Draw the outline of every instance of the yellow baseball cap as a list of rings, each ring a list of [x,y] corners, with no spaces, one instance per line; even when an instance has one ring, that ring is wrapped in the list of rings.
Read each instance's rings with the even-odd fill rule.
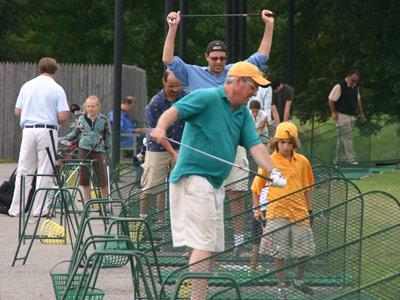
[[[298,136],[298,132],[297,128],[293,123],[289,122],[283,122],[279,124],[276,129],[275,136],[273,137],[280,139],[286,139],[297,138]]]
[[[270,81],[266,80],[262,75],[259,69],[254,65],[248,62],[243,61],[233,64],[232,66],[228,72],[228,76],[248,77],[250,78],[260,86],[265,87],[269,85]]]

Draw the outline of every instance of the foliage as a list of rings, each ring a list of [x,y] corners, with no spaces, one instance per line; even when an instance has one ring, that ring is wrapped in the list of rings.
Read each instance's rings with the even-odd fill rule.
[[[363,1],[347,0],[330,1],[324,0],[298,0],[294,2],[294,56],[293,60],[295,99],[294,110],[303,123],[315,116],[319,122],[328,119],[327,96],[334,83],[342,79],[351,68],[359,69],[361,76],[360,86],[366,113],[370,116],[389,115],[395,122],[400,120],[400,100],[399,59],[400,30],[397,19],[400,14],[400,2],[391,0],[367,0]],[[48,0],[0,0],[0,14],[5,17],[0,22],[0,53],[3,61],[35,61],[42,56],[53,56],[62,62],[108,64],[113,62],[114,18],[114,1],[104,0],[91,1],[65,0],[54,1]],[[163,68],[161,57],[164,39],[164,1],[156,0],[141,1],[124,1],[123,63],[139,66],[147,71],[149,97],[161,87],[161,76]],[[269,64],[273,74],[287,78],[288,20],[288,1],[255,0],[247,2],[247,12],[258,12],[266,6],[274,11],[276,18],[273,44]],[[204,65],[204,48],[211,39],[225,39],[225,18],[197,18],[187,20],[187,62]],[[250,17],[246,19],[247,33],[245,44],[247,55],[257,51],[262,34],[264,25],[259,17]],[[189,14],[203,14],[224,13],[226,1],[187,1]],[[173,10],[179,10],[179,1],[174,0]],[[177,40],[176,53],[179,45]]]

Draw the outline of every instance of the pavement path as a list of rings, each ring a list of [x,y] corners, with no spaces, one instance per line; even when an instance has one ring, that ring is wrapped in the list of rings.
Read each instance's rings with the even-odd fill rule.
[[[32,300],[41,299],[55,299],[50,273],[53,267],[59,262],[70,259],[72,251],[70,244],[64,245],[50,245],[42,244],[39,240],[35,240],[26,264],[22,266],[22,261],[17,261],[14,267],[11,266],[17,248],[18,240],[18,218],[9,217],[8,215],[0,214],[0,300],[28,299]],[[126,266],[120,269],[104,269],[100,274],[98,284],[106,293],[105,299],[123,299],[132,298],[132,284],[130,281],[130,273]],[[16,164],[0,164],[0,182],[7,180],[12,172],[16,168]],[[25,253],[29,240],[21,249],[20,256]],[[67,266],[59,265],[56,269],[65,270]]]

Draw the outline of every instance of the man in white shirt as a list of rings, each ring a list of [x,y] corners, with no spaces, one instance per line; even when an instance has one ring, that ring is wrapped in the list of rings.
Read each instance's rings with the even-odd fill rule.
[[[24,84],[21,89],[17,99],[15,110],[15,115],[20,118],[20,125],[23,129],[23,133],[20,150],[15,187],[12,203],[8,212],[10,216],[15,217],[22,213],[20,205],[21,197],[21,176],[37,172],[36,189],[48,187],[52,186],[52,178],[48,176],[39,176],[43,174],[52,175],[52,166],[46,150],[47,147],[52,148],[50,133],[52,130],[55,141],[58,136],[57,132],[59,125],[67,120],[69,112],[69,108],[64,90],[54,79],[58,66],[56,60],[46,57],[40,59],[38,66],[40,75]],[[41,212],[41,210],[44,199],[44,192],[40,191],[36,196],[32,205],[33,216],[46,215],[49,210],[46,204]],[[22,200],[27,201],[29,190],[33,177],[31,176],[25,176],[25,196]]]

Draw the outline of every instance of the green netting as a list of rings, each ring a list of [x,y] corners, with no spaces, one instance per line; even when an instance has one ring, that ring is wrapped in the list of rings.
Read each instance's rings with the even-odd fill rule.
[[[398,203],[387,194],[373,193],[360,196],[360,191],[353,183],[344,179],[341,170],[328,165],[313,166],[314,175],[317,182],[313,188],[313,202],[315,221],[312,228],[316,244],[316,255],[303,262],[307,264],[305,283],[312,286],[314,293],[314,299],[329,299],[329,297],[345,293],[358,288],[372,280],[389,274],[390,264],[386,261],[393,257],[398,262],[398,254],[388,254],[389,249],[396,249],[393,244],[393,237],[397,228],[386,232],[382,232],[400,220]],[[243,299],[266,299],[266,297],[276,298],[277,294],[276,277],[277,271],[272,257],[260,256],[255,268],[251,262],[251,253],[255,240],[252,236],[252,221],[251,196],[250,192],[243,192],[226,199],[225,212],[225,241],[226,251],[216,255],[213,271],[218,272],[223,271],[232,273],[240,284]],[[149,244],[144,237],[142,252],[147,254],[154,250],[157,256],[149,255],[149,261],[154,267],[163,271],[158,275],[164,282],[159,295],[163,299],[171,295],[178,276],[188,270],[189,249],[172,247],[168,202],[168,184],[163,184],[145,192],[150,195],[151,209],[146,219],[150,227],[154,244]],[[287,282],[290,286],[290,295],[288,299],[308,299],[309,297],[291,286],[295,274],[294,268],[299,264],[296,260],[288,259],[284,268]],[[232,287],[227,289],[219,281],[210,281],[208,299],[232,299]],[[129,216],[139,217],[141,201],[141,192],[137,191],[124,199],[125,212]],[[235,247],[233,235],[241,229],[246,240],[241,246]],[[242,184],[244,189],[248,189],[251,179],[234,184]],[[365,290],[359,293],[361,299],[371,297]],[[373,249],[372,245],[383,245],[381,253]],[[373,260],[379,261],[379,266],[374,265]],[[294,197],[302,190],[290,195]],[[163,201],[160,206],[160,194]],[[235,206],[235,202],[242,203]],[[367,237],[373,233],[374,237]],[[374,269],[380,271],[375,274]]]
[[[372,120],[372,122],[361,123],[357,123],[353,130],[353,139],[354,149],[356,153],[356,159],[360,162],[362,167],[383,164],[400,164],[400,149],[399,128],[398,124],[386,124],[384,120]],[[337,129],[335,125],[330,123],[324,123],[312,129],[299,134],[300,139],[302,143],[301,151],[308,156],[316,156],[324,163],[328,164],[334,161],[336,153]]]
[[[289,299],[306,299],[310,297],[293,286],[296,268],[305,265],[306,269],[304,283],[312,289],[314,299],[329,299],[359,288],[398,271],[400,264],[400,253],[398,253],[400,242],[397,237],[400,232],[400,210],[399,203],[389,195],[381,192],[371,192],[348,200],[341,203],[336,203],[316,213],[317,218],[312,228],[317,246],[316,255],[299,260],[288,259],[285,266],[281,269],[277,269],[272,259],[263,261],[263,269],[251,272],[251,258],[234,259],[239,248],[250,249],[254,244],[254,240],[249,239],[239,247],[232,247],[212,257],[213,265],[213,271],[229,271],[236,279],[240,286],[243,299],[266,299],[266,294],[271,295],[273,299],[278,297],[277,274],[283,270],[286,274],[286,282],[289,287]],[[181,272],[187,271],[189,266],[176,269],[167,275],[167,271],[162,277],[165,278],[163,289],[168,292]],[[219,294],[223,300],[222,282],[210,281],[208,289],[208,298],[212,298],[213,293]],[[373,295],[364,289],[362,295],[363,299],[373,298],[380,299],[378,295]],[[289,224],[290,228],[296,224]],[[224,292],[228,293],[230,288]],[[377,219],[382,221],[377,223]]]

